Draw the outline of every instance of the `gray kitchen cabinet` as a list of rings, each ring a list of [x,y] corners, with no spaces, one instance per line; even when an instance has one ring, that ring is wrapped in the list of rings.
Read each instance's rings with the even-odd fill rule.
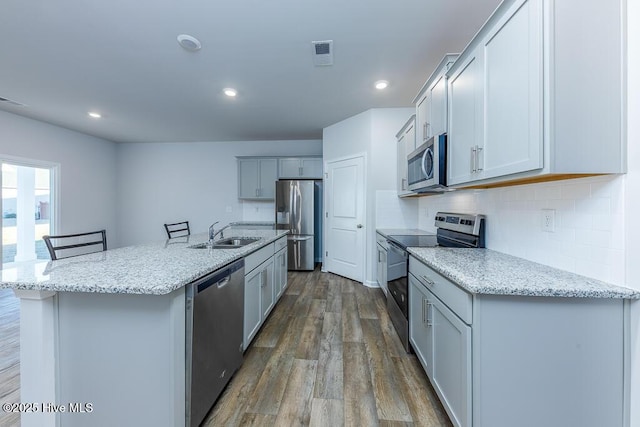
[[[410,274],[409,285],[409,326],[410,341],[433,386],[441,400],[454,426],[471,426],[471,372],[471,327],[464,322],[432,293],[414,276]],[[444,291],[445,295],[450,296],[450,292]],[[423,280],[430,280],[424,275]]]
[[[446,133],[447,129],[447,95],[446,72],[454,62],[458,56],[457,54],[447,54],[441,61],[425,83],[413,101],[416,107],[415,130],[415,140],[413,145],[407,143],[407,154],[408,154],[427,141],[430,137]]]
[[[582,427],[624,426],[625,411],[625,331],[629,323],[628,303],[621,299],[525,296],[469,293],[411,255],[409,269],[409,331],[411,344],[432,385],[454,425],[467,427],[554,426],[578,425]]]
[[[322,159],[321,157],[303,157],[299,158],[278,158],[278,175],[279,179],[322,179],[323,168]]]
[[[399,197],[403,197],[415,194],[408,189],[408,168],[407,155],[414,150],[408,151],[408,150],[415,145],[415,115],[413,115],[401,129],[396,136],[397,140],[397,192]]]
[[[238,170],[238,199],[265,200],[273,200],[275,197],[275,182],[277,179],[277,158],[237,158]]]
[[[260,267],[261,281],[260,280],[261,292],[261,322],[264,322],[273,308],[275,304],[274,272],[274,260],[272,256]]]
[[[276,298],[280,298],[286,288],[287,284],[288,256],[286,245],[285,247],[277,252],[274,256],[274,282]],[[286,244],[286,238],[285,241]]]
[[[507,0],[502,3],[447,73],[449,102],[448,111],[448,185],[456,187],[513,183],[570,178],[579,175],[625,172],[625,142],[622,128],[625,89],[622,70],[624,59],[623,23],[621,18],[622,0],[608,1],[600,0],[588,5],[578,0],[559,2],[547,0]],[[583,45],[598,46],[598,51],[607,52],[607,58],[597,58],[582,49]],[[592,102],[588,95],[598,88],[598,102]],[[595,27],[607,29],[602,33],[587,30]]]
[[[279,299],[287,285],[287,237],[282,237],[272,243],[245,257],[244,330],[243,345],[246,350]]]
[[[454,66],[449,79],[451,113],[448,142],[451,152],[448,184],[453,185],[538,169],[542,168],[542,34],[542,0],[517,0],[495,23],[472,53],[465,56],[461,64]]]
[[[264,322],[273,307],[275,303],[274,284],[274,242],[248,255],[245,259],[245,291],[244,314],[244,335],[243,339],[244,349],[246,350]]]

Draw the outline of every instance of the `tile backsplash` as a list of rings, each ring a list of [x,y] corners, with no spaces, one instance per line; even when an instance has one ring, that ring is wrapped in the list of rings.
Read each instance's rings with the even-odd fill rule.
[[[602,176],[482,190],[461,190],[437,196],[421,197],[419,205],[419,227],[434,232],[433,219],[437,211],[444,211],[483,214],[487,216],[486,246],[491,249],[590,277],[620,285],[625,284],[624,251],[625,247],[624,222],[624,176]],[[555,210],[554,232],[542,230],[543,209]]]
[[[242,209],[242,221],[275,221],[275,203],[272,201],[250,201],[245,200],[241,201]]]

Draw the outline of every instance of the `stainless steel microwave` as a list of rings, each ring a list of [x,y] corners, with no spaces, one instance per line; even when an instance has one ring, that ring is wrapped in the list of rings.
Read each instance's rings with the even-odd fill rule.
[[[409,190],[417,193],[438,192],[443,192],[446,188],[446,170],[447,134],[440,134],[442,135],[432,137],[407,156],[408,168],[408,178]]]

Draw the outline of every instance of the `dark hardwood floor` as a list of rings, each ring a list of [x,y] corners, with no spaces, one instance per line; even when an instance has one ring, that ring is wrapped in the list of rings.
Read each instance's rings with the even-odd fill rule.
[[[387,315],[384,296],[380,289],[371,289],[342,277],[317,271],[312,273],[288,272],[289,287],[246,353],[244,362],[204,422],[204,426],[230,426],[261,425],[291,426],[447,426],[451,424],[415,356],[406,354]]]
[[[289,286],[247,351],[244,362],[204,422],[204,426],[359,426],[447,426],[451,424],[415,356],[405,353],[386,312],[384,296],[381,290],[367,288],[356,282],[317,270],[311,273],[288,272]],[[10,290],[0,290],[0,402],[19,402],[19,301]],[[0,427],[20,425],[18,415],[0,412]]]

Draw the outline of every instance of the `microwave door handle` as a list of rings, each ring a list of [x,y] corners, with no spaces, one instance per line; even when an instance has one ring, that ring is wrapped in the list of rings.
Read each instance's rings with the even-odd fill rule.
[[[421,167],[424,174],[425,179],[429,179],[429,174],[427,173],[426,166],[426,160],[429,153],[430,151],[432,154],[432,150],[431,148],[427,148],[424,153],[422,157]],[[433,153],[432,156],[433,158]]]

